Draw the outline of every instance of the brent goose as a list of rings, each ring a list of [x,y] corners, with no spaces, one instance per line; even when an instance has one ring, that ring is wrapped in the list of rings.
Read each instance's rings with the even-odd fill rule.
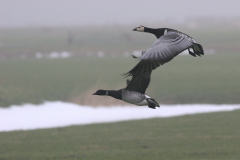
[[[149,108],[155,109],[155,107],[160,107],[158,103],[147,95],[146,96],[145,92],[150,82],[151,71],[147,71],[149,72],[143,72],[137,75],[134,75],[131,80],[128,84],[127,87],[119,90],[103,90],[101,89],[97,91],[92,95],[95,95],[110,96],[117,99],[133,104],[141,106],[148,105]]]
[[[195,57],[198,56],[204,55],[204,52],[202,46],[195,41],[192,37],[188,36],[188,35],[176,30],[168,28],[156,28],[158,29],[149,28],[142,26],[141,26],[134,28],[133,31],[146,32],[154,34],[157,38],[157,40],[152,46],[152,47],[145,51],[143,51],[141,56],[140,57],[141,61],[131,70],[123,75],[128,76],[133,76],[143,72],[146,72],[151,71],[155,69],[161,65],[170,61],[171,60],[180,53],[185,50],[188,49],[189,54]],[[134,59],[135,58],[137,57],[133,55]]]

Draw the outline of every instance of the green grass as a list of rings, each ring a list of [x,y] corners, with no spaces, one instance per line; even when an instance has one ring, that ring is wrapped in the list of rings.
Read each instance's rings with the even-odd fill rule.
[[[54,159],[63,160],[77,159],[120,160],[125,159],[132,160],[159,159],[174,160],[178,159],[185,160],[227,160],[238,160],[240,156],[240,137],[239,118],[240,110],[232,112],[224,112],[184,116],[171,118],[160,118],[144,120],[120,122],[116,123],[98,124],[51,129],[46,129],[27,131],[0,132],[0,160],[25,159],[38,160],[46,159],[50,160]]]
[[[0,29],[0,106],[5,107],[13,104],[32,103],[41,103],[45,100],[50,101],[54,101],[59,100],[89,105],[104,105],[115,104],[120,102],[104,98],[92,97],[91,93],[98,89],[117,89],[125,87],[125,79],[119,75],[128,71],[136,65],[137,61],[130,58],[125,58],[121,55],[124,51],[143,50],[149,48],[156,39],[153,35],[135,32],[131,31],[134,26],[119,26],[92,27],[58,28],[33,28],[11,29]],[[153,72],[152,76],[152,80],[148,89],[147,94],[154,98],[161,104],[165,103],[169,104],[176,103],[240,103],[240,87],[239,83],[240,75],[240,57],[239,52],[240,41],[239,28],[230,26],[226,27],[203,26],[195,29],[191,29],[186,26],[179,25],[175,26],[169,25],[168,27],[175,28],[192,36],[198,42],[203,45],[204,49],[215,49],[218,53],[214,55],[206,55],[200,58],[196,58],[189,56],[179,56],[170,62],[162,66]],[[47,54],[55,51],[70,51],[76,56],[68,59],[37,59],[33,58],[36,52],[41,52]],[[88,51],[94,54],[99,51],[104,51],[108,56],[101,58],[83,56]],[[110,57],[110,53],[116,53],[116,57]],[[25,55],[27,59],[20,59],[20,55]]]
[[[190,56],[176,57],[172,62],[162,66],[153,73],[151,86],[154,87],[151,91],[155,94],[160,101],[167,101],[175,103],[240,103],[240,91],[239,93],[240,85],[237,80],[240,78],[240,54],[224,54],[222,55],[206,55],[200,58],[194,58]],[[156,89],[155,86],[159,86]]]
[[[114,104],[119,102],[118,100],[109,102],[105,97],[94,96],[90,95],[98,89],[118,89],[126,87],[126,80],[120,74],[126,72],[138,63],[130,57],[126,58],[121,56],[113,57],[108,57],[103,58],[95,57],[76,57],[65,59],[26,59],[22,60],[16,59],[8,59],[0,61],[0,107],[8,106],[12,104],[31,103],[41,103],[45,100],[50,101],[54,101],[58,100],[72,102],[82,104],[88,104],[97,105],[101,104],[100,100],[107,102],[104,104]],[[189,56],[179,56],[170,62],[154,70],[152,74],[152,79],[146,93],[157,100],[160,104],[189,103],[240,103],[240,86],[239,82],[240,76],[240,54],[216,54],[214,55],[207,55],[197,58]],[[88,103],[96,99],[95,104]]]

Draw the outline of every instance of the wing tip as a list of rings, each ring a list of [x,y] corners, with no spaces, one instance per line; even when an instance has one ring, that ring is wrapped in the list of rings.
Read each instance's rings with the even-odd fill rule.
[[[124,78],[131,76],[137,76],[137,75],[142,73],[151,72],[153,70],[154,70],[161,65],[161,63],[157,61],[145,61],[143,60],[141,61],[132,69],[128,72],[121,75],[124,76],[126,77]]]

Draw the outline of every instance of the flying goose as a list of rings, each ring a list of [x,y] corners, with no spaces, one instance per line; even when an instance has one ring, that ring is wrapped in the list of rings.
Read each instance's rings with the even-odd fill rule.
[[[160,107],[158,103],[147,95],[146,96],[145,92],[150,82],[151,71],[147,71],[149,72],[143,72],[137,75],[134,75],[131,80],[127,85],[127,87],[119,90],[103,90],[101,89],[95,92],[93,95],[108,96],[110,96],[117,99],[133,104],[141,106],[148,105],[149,108],[155,109],[155,107]]]
[[[143,72],[147,72],[151,71],[155,69],[161,65],[170,61],[171,60],[180,53],[185,50],[188,49],[189,54],[195,57],[198,56],[204,55],[204,52],[202,46],[195,41],[192,37],[188,36],[188,35],[176,30],[168,28],[156,28],[158,29],[148,28],[140,25],[140,26],[133,29],[133,31],[146,32],[154,34],[156,36],[157,40],[152,46],[152,47],[142,52],[142,56],[141,54],[140,59],[141,60],[133,69],[123,75],[128,76],[133,76]],[[133,55],[134,59],[135,58],[137,57]]]

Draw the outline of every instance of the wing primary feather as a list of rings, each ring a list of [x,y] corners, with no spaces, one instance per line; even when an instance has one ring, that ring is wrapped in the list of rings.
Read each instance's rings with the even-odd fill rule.
[[[150,63],[148,61],[147,63],[144,67],[144,68],[143,72],[147,72],[150,68]]]
[[[150,82],[151,71],[149,72],[145,72],[137,74],[139,75],[134,75],[129,83],[126,88],[127,90],[132,91],[139,92],[143,94],[145,94],[145,92]]]

